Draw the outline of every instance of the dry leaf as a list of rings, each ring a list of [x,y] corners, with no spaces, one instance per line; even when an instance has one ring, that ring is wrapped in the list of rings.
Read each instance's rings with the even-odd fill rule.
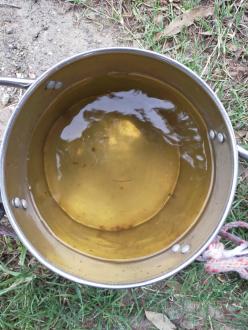
[[[240,79],[248,77],[248,67],[246,65],[238,64],[240,63],[231,62],[230,60],[229,65],[229,72],[230,76],[234,79]]]
[[[238,47],[234,44],[230,42],[230,43],[227,44],[227,47],[229,51],[236,52],[238,49]]]
[[[156,33],[155,38],[156,41],[159,41],[163,36],[164,38],[164,32],[163,31],[161,32]]]
[[[240,131],[236,131],[235,134],[238,138],[245,138],[248,133],[248,131],[246,130],[238,130]]]
[[[160,33],[159,34],[159,38],[167,36],[171,36],[177,34],[181,31],[183,27],[192,25],[194,22],[194,20],[204,17],[210,16],[214,14],[214,7],[210,6],[201,6],[194,8],[191,10],[187,11],[183,14],[179,16],[175,19]]]
[[[154,19],[154,24],[158,25],[159,27],[162,23],[163,25],[163,15],[161,14],[159,14],[155,16]]]
[[[145,311],[146,318],[158,329],[161,330],[175,330],[176,328],[176,326],[171,322],[167,316],[161,313],[158,313],[149,311]]]
[[[236,45],[231,42],[230,42],[227,44],[227,48],[229,52],[233,53],[234,56],[236,61],[240,58],[241,55],[245,52],[245,48],[241,47],[240,47]]]

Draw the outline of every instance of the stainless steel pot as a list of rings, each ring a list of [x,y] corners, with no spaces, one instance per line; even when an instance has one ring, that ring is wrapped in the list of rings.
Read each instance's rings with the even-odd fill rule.
[[[72,57],[61,62],[50,69],[34,81],[22,79],[8,78],[0,78],[0,85],[13,86],[27,89],[7,126],[2,145],[1,156],[1,193],[4,206],[10,222],[21,241],[36,258],[48,268],[64,277],[77,282],[98,287],[115,288],[126,288],[150,284],[168,277],[176,273],[191,263],[195,258],[201,254],[218,232],[223,224],[231,207],[235,192],[238,173],[238,153],[243,159],[248,159],[248,151],[236,145],[233,129],[225,109],[215,94],[201,78],[180,63],[165,56],[150,51],[128,48],[110,48],[89,51]],[[209,137],[213,151],[214,180],[212,190],[207,203],[200,217],[193,227],[180,236],[173,246],[146,258],[118,262],[90,257],[71,248],[56,238],[50,230],[44,224],[46,220],[39,208],[30,191],[27,175],[27,163],[28,151],[36,124],[47,109],[55,102],[63,102],[63,96],[85,78],[106,74],[110,72],[137,72],[168,83],[182,93],[195,107],[204,120],[209,132]],[[73,92],[66,102],[73,103]],[[40,165],[38,161],[36,165],[38,172]],[[46,197],[41,194],[41,198],[46,201]]]

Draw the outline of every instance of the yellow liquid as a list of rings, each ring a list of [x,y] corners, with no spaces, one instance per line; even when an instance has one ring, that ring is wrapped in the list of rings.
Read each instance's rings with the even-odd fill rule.
[[[49,107],[37,124],[30,149],[29,172],[30,191],[42,221],[55,237],[74,250],[94,257],[120,261],[141,258],[158,253],[172,245],[196,223],[205,208],[212,185],[213,172],[211,150],[206,126],[194,107],[181,93],[164,83],[139,74],[123,75],[115,74],[83,81],[69,90]]]
[[[76,105],[58,119],[50,131],[45,146],[45,170],[48,184],[51,194],[60,206],[72,219],[86,226],[102,230],[117,231],[134,227],[150,219],[163,208],[166,202],[172,194],[178,178],[180,163],[178,146],[171,144],[165,133],[172,134],[170,126],[151,108],[163,104],[159,99],[151,98],[137,89],[123,92],[111,93],[94,99],[84,100],[84,106]],[[165,107],[174,108],[172,103],[164,101]]]

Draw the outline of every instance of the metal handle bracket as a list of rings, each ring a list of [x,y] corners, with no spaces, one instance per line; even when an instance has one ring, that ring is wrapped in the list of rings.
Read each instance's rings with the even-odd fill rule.
[[[0,77],[0,85],[12,87],[22,88],[25,89],[29,88],[33,83],[35,80],[30,79],[14,78]]]
[[[240,157],[243,158],[243,159],[248,161],[248,150],[247,150],[242,147],[238,145],[237,148],[238,152]]]

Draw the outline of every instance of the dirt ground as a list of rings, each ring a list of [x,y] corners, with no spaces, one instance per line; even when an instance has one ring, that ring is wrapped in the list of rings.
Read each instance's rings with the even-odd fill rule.
[[[34,78],[38,76],[50,67],[65,58],[90,49],[104,47],[133,45],[129,42],[125,42],[119,38],[124,34],[117,26],[111,25],[95,15],[87,18],[87,14],[83,10],[63,1],[55,0],[17,0],[13,1],[0,2],[0,76]],[[2,139],[2,135],[7,122],[17,102],[21,95],[22,91],[16,89],[0,87],[0,142]]]

